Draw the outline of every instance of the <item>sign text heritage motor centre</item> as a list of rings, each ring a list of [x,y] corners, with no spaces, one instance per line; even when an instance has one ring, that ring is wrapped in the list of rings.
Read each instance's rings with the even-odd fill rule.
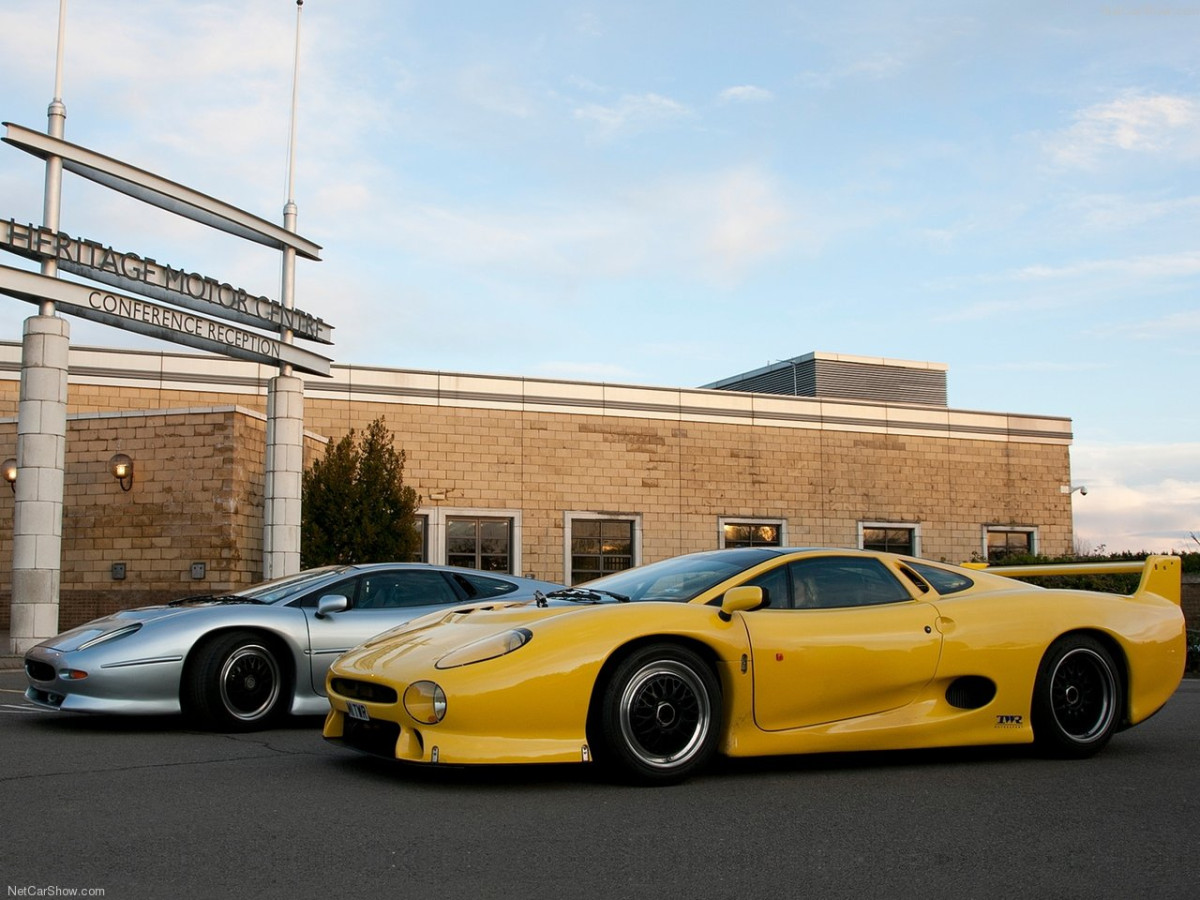
[[[281,304],[264,296],[256,296],[213,278],[179,269],[133,253],[124,253],[90,240],[80,239],[40,226],[21,224],[11,220],[0,220],[0,248],[34,259],[53,258],[67,271],[183,306],[216,314],[234,321],[276,331],[291,330],[296,336],[331,344],[331,327],[319,318]],[[175,327],[165,322],[154,322],[168,328]]]

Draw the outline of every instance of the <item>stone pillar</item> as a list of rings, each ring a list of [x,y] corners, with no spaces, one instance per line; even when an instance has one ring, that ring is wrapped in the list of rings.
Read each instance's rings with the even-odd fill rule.
[[[300,572],[301,495],[303,464],[304,399],[302,379],[289,375],[280,375],[271,380],[268,387],[267,410],[267,436],[264,505],[263,577],[267,580]]]
[[[25,320],[18,418],[17,452],[18,474],[15,490],[10,651],[18,655],[58,632],[68,382],[69,326],[63,318],[41,315]]]

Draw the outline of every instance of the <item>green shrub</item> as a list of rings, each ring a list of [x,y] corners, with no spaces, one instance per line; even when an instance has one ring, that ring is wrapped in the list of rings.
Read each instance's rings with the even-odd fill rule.
[[[304,568],[334,563],[362,563],[412,560],[420,549],[420,536],[415,527],[419,498],[414,489],[403,484],[405,452],[394,448],[391,434],[380,417],[359,434],[353,430],[337,443],[328,445],[324,456],[304,473],[302,487],[301,560]]]

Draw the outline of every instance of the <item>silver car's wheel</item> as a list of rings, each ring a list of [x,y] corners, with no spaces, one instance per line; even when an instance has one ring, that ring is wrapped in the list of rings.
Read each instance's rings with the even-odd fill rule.
[[[270,651],[259,644],[247,644],[238,647],[224,659],[219,676],[220,703],[228,714],[239,720],[252,722],[260,719],[274,708],[280,694],[280,673],[278,665]]]
[[[603,760],[615,765],[625,774],[643,782],[662,783],[684,779],[707,764],[715,753],[720,730],[721,708],[719,684],[710,667],[695,653],[680,646],[662,645],[640,649],[619,664],[608,683],[602,701]]]
[[[185,672],[183,691],[184,706],[203,726],[217,730],[246,730],[265,726],[283,710],[288,680],[275,652],[267,642],[250,632],[232,632],[213,637],[197,648]]]
[[[1122,682],[1111,654],[1102,644],[1087,635],[1067,636],[1052,645],[1042,662],[1035,687],[1033,710],[1034,738],[1042,748],[1060,756],[1085,757],[1100,751],[1121,723],[1123,704]]]

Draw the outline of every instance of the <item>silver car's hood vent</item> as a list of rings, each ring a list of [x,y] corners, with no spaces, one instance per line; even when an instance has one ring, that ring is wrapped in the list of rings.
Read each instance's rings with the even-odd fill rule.
[[[174,608],[191,606],[233,604],[261,604],[261,600],[237,594],[229,594],[227,595],[206,595],[182,598],[170,601],[167,606]]]
[[[154,606],[119,612],[87,623],[58,635],[42,644],[43,646],[62,651],[74,650],[88,641],[104,633],[135,623],[145,623],[158,619],[180,615],[185,611],[164,606]]]

